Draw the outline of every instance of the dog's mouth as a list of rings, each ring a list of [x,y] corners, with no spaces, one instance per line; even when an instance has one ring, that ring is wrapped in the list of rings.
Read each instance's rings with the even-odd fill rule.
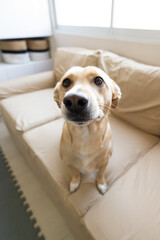
[[[67,113],[65,118],[70,122],[75,125],[85,125],[89,123],[89,122],[93,120],[89,117],[87,113],[85,114],[79,114]]]
[[[91,112],[86,112],[79,114],[75,114],[68,112],[64,112],[66,113],[62,113],[62,115],[64,118],[66,120],[72,124],[75,125],[83,126],[81,125],[87,125],[94,121],[98,121],[104,116],[101,114],[95,116],[91,116],[93,115],[89,113]]]
[[[88,125],[89,123],[89,121],[85,122],[79,122],[73,121],[69,121],[71,124],[81,126]]]

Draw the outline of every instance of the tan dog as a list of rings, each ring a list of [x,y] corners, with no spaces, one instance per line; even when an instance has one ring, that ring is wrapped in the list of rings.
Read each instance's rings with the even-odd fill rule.
[[[74,192],[79,187],[81,179],[81,174],[93,171],[97,172],[96,178],[97,180],[97,188],[103,195],[107,190],[107,185],[104,176],[105,169],[112,154],[112,136],[109,121],[109,116],[111,107],[115,108],[116,107],[121,96],[121,91],[117,84],[109,78],[107,74],[101,70],[95,67],[88,67],[84,68],[78,67],[73,67],[65,73],[61,80],[57,84],[54,91],[54,98],[58,105],[61,109],[62,115],[66,121],[64,123],[60,147],[60,156],[70,168],[72,172],[72,178],[70,184],[70,192]]]

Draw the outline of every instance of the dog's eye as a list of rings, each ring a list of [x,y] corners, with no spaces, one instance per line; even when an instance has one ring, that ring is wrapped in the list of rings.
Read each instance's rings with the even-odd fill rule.
[[[104,82],[102,78],[100,77],[95,77],[94,82],[97,86],[103,86],[104,84]]]
[[[62,84],[64,88],[66,88],[70,86],[71,84],[71,80],[69,78],[65,78],[67,79],[64,79]]]

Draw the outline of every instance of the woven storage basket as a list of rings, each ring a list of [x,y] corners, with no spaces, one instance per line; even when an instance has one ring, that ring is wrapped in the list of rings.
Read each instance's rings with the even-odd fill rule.
[[[2,52],[2,57],[4,62],[12,64],[20,64],[29,62],[30,60],[29,54],[27,48],[27,44],[25,40],[4,40],[0,41],[0,48]]]
[[[34,61],[40,61],[44,60],[49,59],[50,55],[49,57],[49,49],[48,40],[46,39],[32,39],[27,41],[28,50],[30,55],[31,60]]]

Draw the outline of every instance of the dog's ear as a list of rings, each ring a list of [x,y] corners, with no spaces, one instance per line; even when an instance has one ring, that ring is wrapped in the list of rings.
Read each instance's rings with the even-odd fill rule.
[[[112,80],[112,87],[113,85],[112,90],[112,103],[111,107],[114,108],[116,108],[121,97],[121,91],[119,86]]]
[[[61,107],[61,103],[59,97],[60,83],[61,82],[58,82],[55,87],[54,90],[54,99],[57,104],[60,109]]]

